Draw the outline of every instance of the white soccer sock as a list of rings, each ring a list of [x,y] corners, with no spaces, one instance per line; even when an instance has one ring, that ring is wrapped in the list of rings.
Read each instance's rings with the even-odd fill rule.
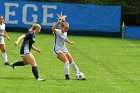
[[[65,72],[65,75],[69,75],[69,62],[67,61],[66,60],[64,68]]]
[[[1,54],[3,55],[2,56],[4,60],[4,63],[8,62],[7,56],[6,52]]]
[[[77,66],[73,61],[71,64],[71,65],[73,69],[75,72],[75,73],[79,73],[79,70]]]

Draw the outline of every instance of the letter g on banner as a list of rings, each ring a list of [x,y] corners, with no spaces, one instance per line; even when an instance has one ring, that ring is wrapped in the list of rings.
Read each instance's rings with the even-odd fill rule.
[[[33,14],[31,15],[32,17],[32,21],[28,21],[27,19],[29,19],[28,16],[29,18],[28,11],[29,8],[31,8],[35,11],[38,11],[38,7],[34,4],[25,4],[23,7],[22,18],[22,22],[27,25],[32,25],[32,24],[37,22],[37,15]],[[29,11],[29,12],[33,12],[31,11]]]

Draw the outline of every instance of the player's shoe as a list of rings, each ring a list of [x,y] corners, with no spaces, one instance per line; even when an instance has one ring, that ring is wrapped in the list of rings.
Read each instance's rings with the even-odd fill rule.
[[[10,63],[9,62],[5,62],[4,65],[10,65]]]
[[[65,80],[70,80],[70,79],[69,75],[65,75]]]
[[[45,81],[47,79],[41,78],[37,78],[37,81]]]
[[[8,65],[10,66],[14,69],[16,68],[12,65],[14,64],[12,63]]]

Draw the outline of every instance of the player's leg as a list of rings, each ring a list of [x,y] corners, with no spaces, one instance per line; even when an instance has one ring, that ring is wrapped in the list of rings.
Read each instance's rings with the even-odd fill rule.
[[[23,66],[28,65],[28,64],[25,57],[24,58],[22,54],[22,62],[21,60],[14,63],[11,63],[10,65],[14,70],[15,68],[15,66]],[[26,54],[25,53],[25,55],[26,55]]]
[[[14,63],[11,63],[10,65],[14,70],[15,68],[15,66],[25,66],[24,61],[18,61]]]
[[[68,53],[70,52],[66,53],[66,57],[67,57],[70,63],[70,64],[77,75],[78,72],[79,73],[80,73],[78,68],[74,61],[73,60],[73,59],[70,53]],[[82,80],[86,80],[86,76],[85,78],[84,73],[82,79]]]
[[[79,73],[79,70],[77,66],[73,60],[73,59],[70,53],[68,53],[70,52],[66,53],[66,56],[69,61],[69,62],[73,69],[75,73]]]
[[[0,44],[0,48],[2,53],[2,56],[4,60],[4,64],[7,65],[11,64],[8,62],[8,60],[6,50],[5,44]]]
[[[38,70],[37,67],[36,61],[33,55],[31,53],[22,57],[24,57],[24,60],[26,60],[26,62],[32,66],[32,72],[35,78],[39,81],[44,81],[46,79],[41,79],[39,76]]]
[[[63,62],[65,63],[64,67],[66,80],[69,80],[70,79],[69,74],[69,62],[67,58],[64,53],[60,51],[57,55],[57,58]]]
[[[9,65],[14,69],[15,69],[15,66],[23,66],[28,65],[27,61],[25,60],[27,59],[26,56],[27,55],[29,54],[29,50],[26,50],[26,53],[24,48],[23,47],[20,51],[21,53],[21,57],[23,58],[22,61],[18,61],[12,64]]]
[[[34,56],[30,53],[23,56],[24,61],[25,61],[29,64],[33,66],[37,66],[36,61],[34,57]]]

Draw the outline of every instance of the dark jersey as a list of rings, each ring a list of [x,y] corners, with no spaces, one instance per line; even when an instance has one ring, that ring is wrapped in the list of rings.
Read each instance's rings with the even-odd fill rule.
[[[20,50],[20,54],[26,54],[30,53],[30,52],[32,45],[35,41],[35,35],[33,31],[30,31],[26,33],[25,36],[27,37],[25,37]]]

